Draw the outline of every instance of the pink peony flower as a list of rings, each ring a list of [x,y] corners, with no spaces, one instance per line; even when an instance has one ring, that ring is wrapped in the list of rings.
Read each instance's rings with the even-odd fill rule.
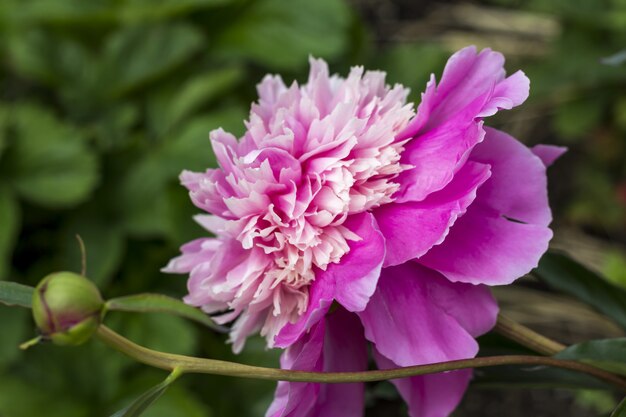
[[[186,302],[214,315],[220,324],[235,320],[229,339],[240,352],[247,336],[258,331],[267,338],[268,346],[286,348],[281,360],[282,367],[297,370],[352,371],[367,369],[367,341],[372,342],[375,359],[380,368],[414,365],[474,357],[479,349],[475,338],[494,327],[498,308],[487,287],[510,283],[536,266],[552,235],[546,185],[546,167],[564,150],[543,145],[530,150],[503,132],[483,127],[482,118],[521,104],[528,97],[529,81],[521,71],[505,78],[503,55],[487,49],[479,53],[470,46],[451,56],[438,86],[432,76],[415,114],[403,86],[385,86],[385,74],[354,67],[346,79],[329,75],[326,63],[313,59],[307,84],[286,86],[279,77],[267,76],[258,87],[259,103],[253,104],[245,135],[239,140],[219,128],[210,134],[220,168],[201,173],[183,172],[181,178],[195,205],[211,214],[196,216],[196,220],[216,237],[198,239],[182,246],[182,255],[172,260],[164,271],[190,274]],[[362,416],[364,384],[329,385],[280,382],[267,416]],[[415,417],[446,417],[458,404],[472,375],[468,370],[393,381]]]

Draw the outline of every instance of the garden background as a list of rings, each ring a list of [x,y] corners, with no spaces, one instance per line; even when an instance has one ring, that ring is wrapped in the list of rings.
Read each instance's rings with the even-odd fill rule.
[[[626,0],[500,0],[465,2],[351,0],[1,0],[0,5],[0,277],[33,285],[53,270],[80,271],[80,253],[74,236],[79,233],[86,243],[88,276],[98,284],[106,298],[147,291],[179,296],[185,295],[185,277],[159,273],[181,244],[204,233],[190,218],[197,211],[176,178],[182,169],[202,170],[215,164],[207,133],[218,126],[241,135],[250,103],[256,98],[255,86],[266,73],[280,73],[286,82],[306,79],[309,55],[328,59],[332,71],[345,75],[352,64],[388,71],[389,82],[400,82],[412,88],[411,98],[417,102],[431,71],[439,75],[449,54],[470,43],[504,52],[509,70],[523,69],[531,79],[531,96],[525,106],[491,120],[527,144],[548,143],[567,146],[571,149],[549,172],[556,235],[553,246],[565,250],[618,285],[626,285]],[[17,345],[35,334],[29,312],[0,306],[0,417],[107,417],[164,376],[162,372],[139,365],[94,341],[80,347],[62,348],[49,345],[19,352]],[[505,391],[490,389],[504,383],[495,371],[478,371],[476,381],[455,416],[600,416],[615,404],[615,399],[601,391],[531,390],[532,379],[520,371],[520,378]],[[566,343],[624,334],[616,326],[579,303],[551,292],[530,277],[495,292],[505,311],[515,319]],[[262,416],[273,395],[274,383],[224,377],[188,375],[144,415],[151,417]],[[136,342],[160,350],[276,367],[278,352],[266,351],[261,339],[250,341],[242,355],[234,356],[222,336],[173,316],[159,315],[112,315],[106,319],[109,325]],[[389,382],[369,384],[367,417],[406,415]],[[503,345],[489,335],[481,341],[485,352]]]

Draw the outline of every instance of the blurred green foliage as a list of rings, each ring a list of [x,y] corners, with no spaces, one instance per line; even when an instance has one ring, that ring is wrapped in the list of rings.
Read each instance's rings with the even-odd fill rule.
[[[185,293],[185,277],[163,276],[159,271],[182,243],[203,234],[190,218],[196,212],[176,178],[183,169],[202,170],[215,164],[207,132],[221,126],[240,135],[257,80],[266,72],[283,72],[289,80],[307,68],[309,54],[337,60],[352,53],[349,40],[362,29],[343,1],[217,0],[103,1],[9,0],[0,3],[1,98],[0,105],[0,278],[33,284],[50,271],[80,269],[80,255],[73,235],[80,233],[88,249],[88,274],[108,297],[150,290],[180,297]],[[136,364],[94,341],[79,348],[59,349],[51,345],[20,353],[15,347],[35,332],[31,320],[24,312],[0,306],[0,342],[0,413],[1,417],[64,416],[108,416],[162,378],[162,373]],[[263,415],[275,386],[267,382],[185,377],[147,412],[146,416],[224,416]],[[161,314],[113,316],[106,321],[135,341],[165,351],[235,359],[223,337],[176,317]],[[265,351],[261,340],[254,340],[238,361],[277,366],[277,353]]]
[[[182,169],[201,170],[214,165],[207,132],[220,126],[241,135],[250,102],[255,99],[254,86],[266,72],[281,73],[286,82],[305,78],[309,54],[330,60],[333,71],[342,72],[353,63],[389,71],[389,82],[401,82],[411,87],[416,100],[431,72],[439,73],[450,52],[435,43],[376,44],[362,18],[342,0],[2,0],[0,8],[0,278],[33,284],[52,271],[80,269],[80,255],[74,236],[80,233],[88,249],[88,276],[98,284],[106,298],[148,291],[179,297],[185,293],[185,277],[168,276],[158,273],[181,244],[204,233],[190,218],[197,212],[176,179]],[[562,33],[552,41],[548,56],[516,65],[525,68],[533,81],[533,97],[529,105],[542,116],[534,121],[543,132],[535,140],[570,145],[570,168],[561,207],[566,218],[595,228],[617,230],[626,223],[626,65],[604,65],[599,60],[626,48],[626,5],[623,0],[535,1],[493,0],[486,3],[549,14],[561,23]],[[164,377],[164,373],[140,366],[95,342],[76,348],[38,347],[22,353],[14,347],[33,335],[34,327],[26,312],[0,306],[0,417],[108,416]],[[261,416],[272,397],[273,383],[204,376],[186,376],[149,410],[146,416]],[[234,357],[224,338],[176,317],[159,314],[123,316],[117,312],[106,320],[111,326],[138,343],[162,350],[276,367],[278,352],[266,352],[260,339],[251,340],[244,354]]]

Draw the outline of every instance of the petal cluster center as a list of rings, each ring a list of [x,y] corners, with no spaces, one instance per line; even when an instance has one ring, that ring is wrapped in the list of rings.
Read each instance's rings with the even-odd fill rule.
[[[189,243],[188,252],[211,260],[199,267],[185,254],[171,262],[166,270],[191,273],[189,303],[203,307],[209,313],[228,311],[217,319],[226,322],[239,317],[230,336],[238,351],[248,333],[260,330],[271,345],[276,334],[287,323],[296,321],[307,309],[310,283],[331,264],[339,262],[350,249],[349,242],[362,239],[344,224],[348,216],[371,210],[392,201],[399,185],[393,181],[405,168],[399,161],[404,142],[396,140],[397,135],[405,128],[414,114],[412,104],[406,104],[408,90],[399,85],[388,87],[383,72],[364,72],[363,67],[354,67],[347,78],[330,76],[325,61],[312,59],[308,82],[301,86],[294,82],[288,88],[278,76],[266,76],[258,87],[259,101],[253,105],[245,134],[240,140],[221,129],[213,131],[210,136],[220,168],[200,173],[184,172],[181,177],[195,204],[212,215],[197,217],[200,223],[219,237]]]

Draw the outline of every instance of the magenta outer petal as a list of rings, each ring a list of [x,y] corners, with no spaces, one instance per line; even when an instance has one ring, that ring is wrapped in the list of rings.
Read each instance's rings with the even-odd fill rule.
[[[326,271],[316,270],[316,280],[310,285],[309,303],[306,311],[296,323],[287,323],[275,338],[275,346],[280,347],[286,347],[292,344],[306,331],[326,314],[333,300],[337,300],[343,306],[350,311],[362,311],[375,290],[385,254],[385,244],[384,239],[378,228],[374,216],[369,213],[362,213],[350,217],[343,225],[349,229],[362,239],[350,242],[350,252],[344,256],[339,264],[330,264]]]
[[[335,299],[348,310],[353,312],[362,311],[375,291],[385,255],[385,241],[373,215],[369,213],[362,213],[348,218],[344,225],[360,237],[360,241],[350,242],[350,252],[344,256],[339,264],[330,264],[326,271],[320,271],[316,279],[325,280],[330,280],[336,283],[335,292]]]
[[[476,200],[476,204],[487,207],[498,212],[502,215],[526,223],[547,226],[552,220],[548,199],[546,169],[542,161],[537,157],[525,146],[507,134],[491,128],[487,128],[485,141],[474,149],[469,160],[491,165],[492,176],[480,189]]]
[[[361,371],[366,370],[368,362],[367,345],[363,333],[363,328],[357,316],[344,310],[340,309],[330,315],[327,320],[324,346],[323,371],[328,372],[338,372]],[[317,402],[310,417],[359,417],[363,415],[365,402],[364,395],[364,383],[352,383],[350,384],[322,384]]]
[[[434,286],[445,292],[445,288],[440,282],[446,278],[415,263],[407,263],[402,265],[383,269],[377,289],[364,311],[358,314],[364,326],[366,338],[375,344],[379,352],[400,366],[407,366],[474,357],[478,350],[478,345],[472,336],[455,317],[446,311],[448,306],[439,306],[436,298],[430,296],[430,287]],[[474,303],[466,303],[465,315],[483,314],[482,308],[475,309]],[[451,291],[449,296],[453,298],[458,295]],[[492,317],[485,317],[486,321],[491,322]]]
[[[367,369],[367,357],[366,342],[363,336],[363,330],[356,316],[344,310],[338,310],[327,317],[326,322],[321,321],[312,328],[310,332],[285,351],[281,358],[281,368],[286,369],[314,371],[337,372],[359,371]],[[363,415],[364,407],[364,383],[340,384],[323,384],[279,382],[273,402],[265,416],[270,417],[359,417]]]
[[[402,155],[401,163],[415,167],[400,174],[396,181],[402,186],[396,194],[396,202],[419,201],[432,192],[442,189],[452,178],[465,161],[472,148],[482,140],[484,133],[480,119],[494,114],[500,109],[510,109],[520,104],[528,97],[529,87],[529,80],[520,70],[505,79],[504,60],[502,54],[486,49],[478,53],[475,47],[468,47],[457,52],[451,57],[446,65],[440,84],[436,84],[433,76],[428,83],[415,117],[397,137],[396,141],[409,140]]]
[[[484,134],[482,123],[474,121],[475,114],[483,106],[479,102],[474,108],[459,117],[408,142],[405,146],[401,159],[402,163],[413,167],[399,174],[396,181],[401,186],[399,190],[394,196],[396,203],[423,200],[430,194],[444,188],[452,179],[457,171],[467,159],[472,148],[483,140]]]
[[[534,154],[540,158],[546,167],[550,166],[557,159],[561,156],[567,151],[566,147],[555,146],[551,145],[538,144],[531,148],[531,150]]]
[[[310,383],[299,383],[279,382],[275,394],[275,398],[266,413],[266,417],[298,417],[305,416],[314,405],[320,388],[320,384]],[[322,362],[321,358],[324,342],[325,322],[321,321],[314,325],[310,332],[286,350],[281,356],[281,368],[295,370],[322,371]]]
[[[498,311],[497,305],[486,286],[452,283],[435,271],[423,267],[412,261],[402,265],[383,269],[377,290],[364,312],[359,314],[365,329],[366,338],[375,343],[374,355],[380,369],[384,369],[475,357],[479,347],[473,338],[489,331],[495,324]],[[473,373],[469,370],[460,371],[401,379],[392,381],[409,406],[410,417],[446,417],[457,407]]]
[[[463,214],[469,205],[474,201],[478,187],[486,181],[490,175],[489,165],[471,162],[467,162],[445,189],[428,196],[424,201],[407,203],[385,205],[376,210],[375,213],[380,229],[385,237],[387,245],[387,252],[384,267],[398,265],[407,261],[421,256],[435,245],[441,243],[451,227],[459,216]]]
[[[485,141],[470,155],[470,160],[491,164],[492,176],[479,190],[475,201],[455,224],[442,244],[434,247],[417,262],[440,272],[452,281],[476,284],[500,285],[510,283],[537,266],[539,259],[547,249],[552,233],[548,226],[551,220],[551,213],[548,205],[545,168],[541,160],[523,145],[504,133],[489,128]]]
[[[458,371],[392,380],[394,384],[409,407],[409,417],[446,417],[451,414],[460,402],[472,376],[472,370],[462,370]],[[382,369],[394,368],[398,366],[375,350],[375,357],[378,367]]]

